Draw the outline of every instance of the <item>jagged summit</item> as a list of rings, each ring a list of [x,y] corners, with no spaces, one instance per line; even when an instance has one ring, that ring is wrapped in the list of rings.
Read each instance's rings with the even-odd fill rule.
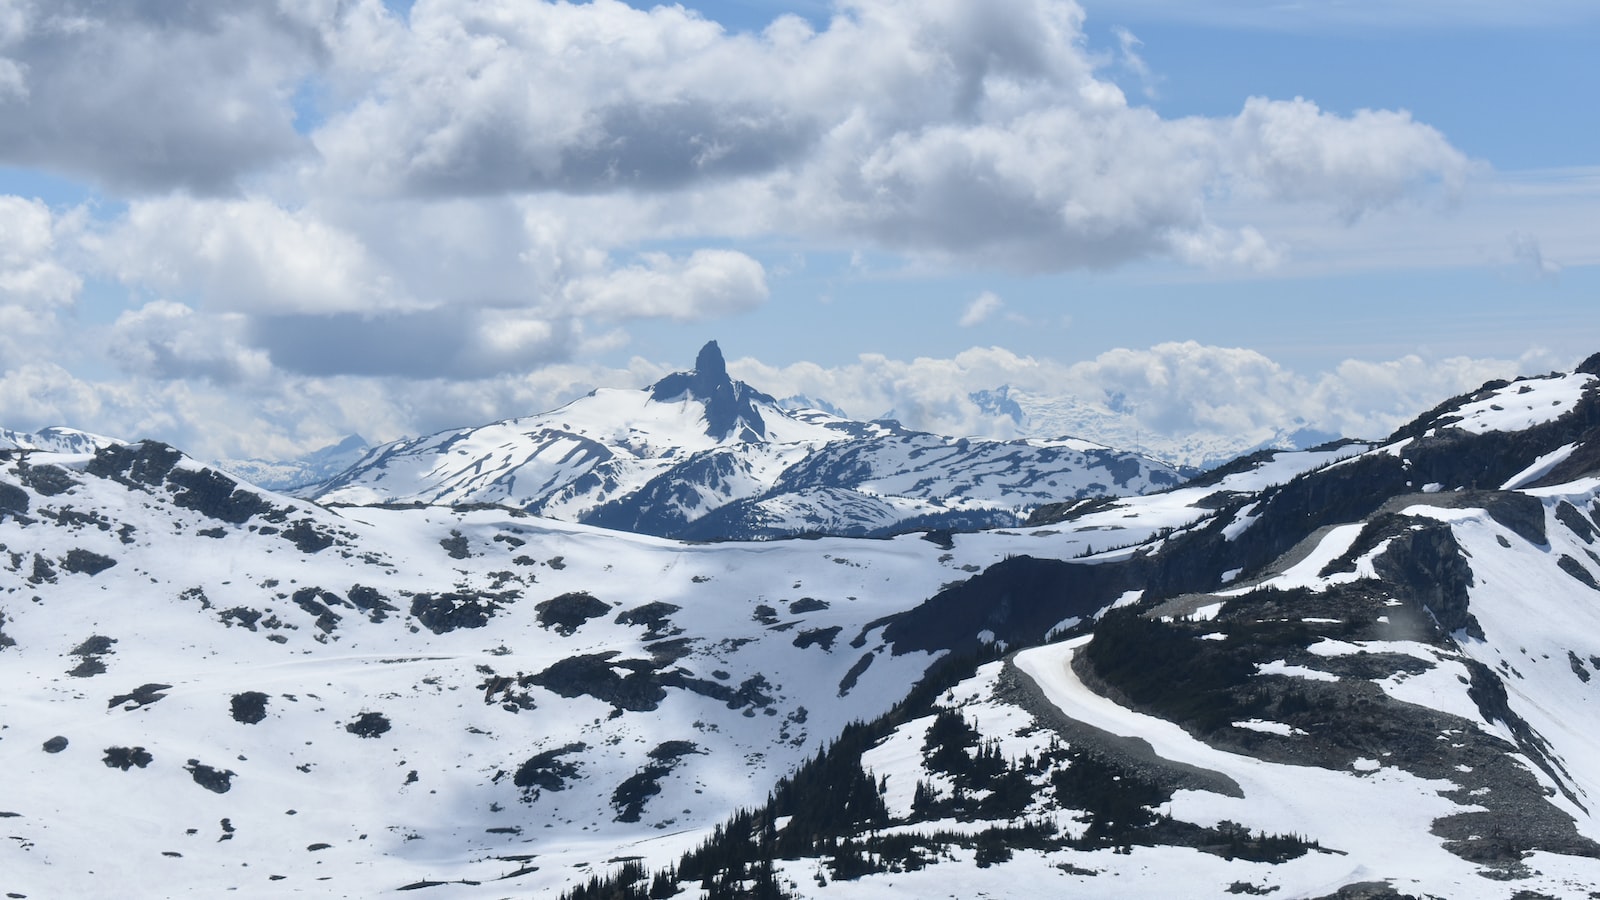
[[[761,402],[775,406],[773,398],[741,382],[734,382],[727,373],[725,361],[716,340],[711,340],[700,349],[693,371],[673,373],[661,379],[650,388],[651,399],[658,402],[672,402],[688,399],[698,400],[705,405],[706,434],[716,440],[758,441],[766,438],[766,423],[754,403]]]
[[[548,413],[394,442],[374,449],[344,472],[296,493],[328,503],[504,504],[552,518],[647,534],[704,540],[766,538],[808,533],[883,535],[914,528],[978,528],[1013,526],[1034,506],[1107,495],[1140,493],[1177,484],[1182,476],[1167,465],[1084,441],[984,441],[923,433],[881,423],[854,421],[815,409],[785,410],[773,397],[730,377],[719,345],[711,340],[699,351],[692,371],[671,373],[647,388],[602,388]]]

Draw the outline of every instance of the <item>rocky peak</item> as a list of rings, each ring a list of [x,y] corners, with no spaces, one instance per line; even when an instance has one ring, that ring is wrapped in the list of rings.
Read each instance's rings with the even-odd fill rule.
[[[760,398],[772,404],[772,398],[730,378],[719,345],[713,340],[704,345],[697,356],[693,371],[673,373],[656,382],[651,388],[651,399],[660,402],[676,402],[687,399],[701,401],[705,407],[706,434],[723,441],[732,438],[747,441],[762,440],[766,434],[765,422],[752,402]]]

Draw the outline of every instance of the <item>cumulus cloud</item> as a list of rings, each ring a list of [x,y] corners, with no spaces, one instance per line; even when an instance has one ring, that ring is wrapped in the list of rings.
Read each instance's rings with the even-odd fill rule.
[[[640,10],[616,0],[419,0],[400,18],[378,0],[220,0],[204,3],[0,0],[0,163],[84,177],[112,193],[106,204],[69,211],[0,196],[0,420],[11,427],[69,423],[120,435],[160,435],[222,456],[305,450],[349,430],[377,438],[537,411],[581,384],[639,383],[664,367],[643,361],[617,371],[582,367],[583,354],[623,346],[636,323],[705,321],[761,308],[780,276],[736,242],[842,252],[1028,272],[1100,269],[1152,258],[1217,269],[1270,269],[1286,259],[1283,222],[1339,220],[1361,228],[1373,211],[1453,193],[1473,166],[1442,134],[1399,111],[1335,115],[1306,100],[1248,99],[1236,115],[1171,119],[1131,102],[1104,71],[1117,65],[1145,79],[1135,37],[1122,33],[1119,56],[1094,53],[1072,0],[840,0],[820,25],[785,16],[758,33],[731,33],[679,5]],[[1295,418],[1341,424],[1308,404],[1320,389],[1331,408],[1376,402],[1389,369],[1301,380],[1241,351],[1169,345],[1108,355],[1085,369],[978,348],[945,360],[869,358],[837,368],[746,366],[762,389],[827,398],[857,415],[897,414],[913,426],[960,433],[1014,434],[968,395],[1003,384],[1070,392],[1104,408],[1112,391],[1146,428],[1244,430]],[[130,305],[67,342],[60,319],[77,304],[86,279],[99,279],[98,303],[122,287]],[[104,350],[126,378],[97,382],[63,368],[78,345]],[[981,294],[961,314],[964,326],[1007,315],[998,296]]]
[[[0,366],[12,366],[24,360],[44,358],[58,336],[59,314],[74,304],[83,285],[83,278],[62,259],[62,233],[69,237],[77,228],[75,215],[58,216],[39,201],[0,194]]]
[[[1449,194],[1459,193],[1472,164],[1435,129],[1415,122],[1407,111],[1361,110],[1349,118],[1330,115],[1303,97],[1281,102],[1253,96],[1230,126],[1227,147],[1238,190],[1290,201],[1311,200],[1334,204],[1342,215],[1350,219],[1397,202],[1419,185],[1438,183]]]
[[[1347,218],[1394,203],[1422,185],[1459,184],[1469,162],[1435,131],[1399,113],[1365,111],[1341,118],[1304,101],[1251,100],[1235,118],[1169,120],[1129,103],[1085,45],[1082,9],[1067,0],[1008,0],[980,7],[958,1],[850,0],[819,30],[792,16],[757,34],[730,34],[681,6],[638,10],[613,0],[584,4],[420,0],[407,20],[367,30],[354,74],[370,80],[356,102],[314,134],[326,183],[376,196],[481,196],[501,193],[676,196],[654,228],[702,234],[790,233],[829,239],[844,232],[908,253],[982,259],[1028,270],[1104,267],[1151,255],[1266,264],[1260,234],[1218,226],[1207,212],[1212,199],[1231,195],[1331,208]],[[1141,71],[1136,38],[1124,31],[1122,64]]]
[[[324,51],[320,31],[337,4],[315,0],[279,3],[268,0],[218,0],[202,3],[173,3],[153,0],[107,3],[90,0],[11,0],[0,14],[0,161],[88,177],[116,188],[138,191],[183,187],[205,192],[230,191],[239,176],[297,153],[303,145],[294,128],[293,94]]]
[[[109,355],[130,373],[158,379],[200,378],[223,386],[268,376],[272,364],[265,352],[247,345],[243,338],[245,322],[241,315],[202,317],[185,305],[169,301],[154,301],[138,309],[122,313],[112,327],[107,349]]]
[[[415,304],[372,257],[359,236],[321,220],[306,210],[291,211],[262,196],[238,200],[198,199],[181,195],[132,202],[125,216],[108,229],[86,239],[100,265],[126,284],[195,295],[210,309],[265,314],[375,312]]]
[[[576,280],[566,285],[566,295],[575,313],[606,319],[629,318],[666,318],[681,321],[691,321],[749,310],[766,299],[768,292],[763,265],[741,252],[726,250],[699,250],[680,260],[663,253],[646,253],[639,264]]]
[[[1571,365],[1536,354],[1515,360],[1456,357],[1429,360],[1413,354],[1393,361],[1346,361],[1325,372],[1299,373],[1256,351],[1187,342],[1108,350],[1092,359],[1068,363],[1015,354],[1000,347],[974,348],[947,359],[898,360],[865,354],[852,364],[827,368],[808,363],[777,367],[746,359],[730,362],[730,372],[779,396],[801,395],[824,400],[861,419],[891,415],[908,426],[937,432],[1001,438],[1072,435],[1123,447],[1160,445],[1175,461],[1191,464],[1241,451],[1299,430],[1378,439],[1439,401],[1490,380]],[[1028,412],[1021,423],[972,395],[1002,388]]]

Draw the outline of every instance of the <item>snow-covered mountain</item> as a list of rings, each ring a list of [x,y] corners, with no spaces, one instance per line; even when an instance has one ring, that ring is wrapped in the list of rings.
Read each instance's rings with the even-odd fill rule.
[[[1307,449],[1342,437],[1312,428],[1302,421],[1289,422],[1276,428],[1242,432],[1214,432],[1196,431],[1178,435],[1162,434],[1142,425],[1134,409],[1128,408],[1118,396],[1096,402],[1068,395],[1051,395],[1004,385],[999,388],[972,393],[969,398],[982,410],[991,415],[1011,419],[1022,434],[1038,436],[1071,435],[1105,444],[1130,449],[1177,466],[1207,469],[1255,451],[1267,449],[1286,450]]]
[[[36,432],[21,432],[0,428],[0,450],[43,450],[61,453],[91,453],[98,449],[122,443],[115,439],[67,427],[55,426],[42,429]]]
[[[913,432],[891,422],[856,422],[816,409],[788,409],[766,394],[729,378],[719,347],[712,341],[700,351],[693,371],[671,374],[645,390],[600,389],[550,413],[390,443],[374,449],[344,473],[299,494],[329,504],[421,503],[431,505],[500,504],[559,519],[654,535],[700,539],[752,539],[804,534],[880,536],[918,528],[978,528],[1018,524],[1037,505],[1069,499],[1142,493],[1176,484],[1183,478],[1171,465],[1080,440],[983,441]]]
[[[1573,373],[1497,384],[1446,402],[1383,442],[1251,455],[1168,492],[1043,506],[1020,528],[893,538],[687,543],[542,518],[505,507],[321,506],[255,488],[157,443],[113,445],[82,453],[0,451],[0,819],[0,892],[30,896],[332,896],[811,897],[1589,897],[1600,879],[1600,368],[1599,355]]]
[[[216,466],[253,484],[272,490],[287,491],[324,482],[340,474],[359,461],[371,449],[371,445],[361,435],[350,435],[337,442],[300,457],[286,460],[269,460],[256,458],[222,459],[215,462]]]

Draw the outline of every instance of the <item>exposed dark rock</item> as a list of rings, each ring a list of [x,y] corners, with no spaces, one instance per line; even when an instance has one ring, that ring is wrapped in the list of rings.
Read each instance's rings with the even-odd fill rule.
[[[0,482],[0,520],[3,520],[6,514],[25,517],[30,508],[30,496],[28,492],[17,486],[4,482]]]
[[[827,610],[829,606],[828,602],[809,597],[805,597],[789,604],[788,610],[793,616],[818,611]]]
[[[1557,560],[1558,567],[1574,578],[1592,589],[1600,590],[1600,586],[1597,582],[1595,576],[1584,567],[1577,559],[1562,553]]]
[[[676,639],[660,640],[646,645],[645,649],[650,653],[653,661],[659,669],[669,666],[691,653],[695,641],[685,638],[674,638]],[[648,634],[644,638],[648,640],[657,635]],[[682,629],[674,629],[674,634]]]
[[[870,667],[875,657],[875,653],[869,652],[861,657],[847,672],[840,682],[838,689],[838,697],[844,697],[853,689],[860,677]]]
[[[319,530],[312,519],[302,519],[293,523],[282,532],[282,537],[296,546],[302,553],[313,554],[335,544],[335,537]]]
[[[4,633],[4,627],[6,623],[6,618],[4,613],[0,613],[0,650],[17,645],[15,640]]]
[[[560,791],[566,788],[568,780],[578,777],[578,764],[561,758],[587,750],[587,745],[580,741],[537,754],[525,761],[518,769],[513,778],[513,783],[522,790],[522,801],[528,803],[537,800],[543,790]]]
[[[1500,491],[1487,495],[1482,504],[1492,518],[1530,543],[1540,547],[1548,544],[1544,505],[1538,498],[1518,492]]]
[[[1049,630],[1067,618],[1088,619],[1126,591],[1139,587],[1139,575],[1148,568],[1139,558],[1124,564],[1087,564],[1018,556],[1002,561],[970,579],[943,590],[919,606],[888,621],[883,637],[893,644],[895,653],[948,650],[962,653],[978,651],[978,634],[986,630],[1011,647],[1041,643]]]
[[[734,382],[729,378],[720,349],[715,341],[710,341],[698,352],[694,371],[674,373],[663,378],[650,388],[652,401],[673,402],[687,397],[701,401],[705,407],[706,434],[719,440],[732,439],[750,442],[766,436],[765,422],[753,405],[756,400],[775,405],[775,400],[741,382]]]
[[[223,611],[218,614],[219,620],[231,628],[235,623],[252,632],[257,631],[257,624],[264,614],[260,611],[244,607],[234,607]]]
[[[390,721],[381,712],[363,712],[355,721],[345,724],[345,730],[362,738],[376,738],[389,731],[392,727]]]
[[[611,803],[617,809],[616,822],[638,822],[649,798],[661,793],[660,781],[674,769],[683,756],[700,752],[697,745],[688,741],[669,741],[659,745],[650,751],[648,755],[651,762],[619,785],[613,793]]]
[[[108,708],[122,706],[124,710],[130,710],[153,704],[166,696],[165,691],[171,689],[172,684],[148,683],[137,688],[132,692],[115,696],[108,701]]]
[[[682,629],[673,626],[669,617],[680,610],[679,606],[661,601],[654,601],[619,614],[614,621],[618,624],[631,625],[641,625],[647,628],[646,640],[652,640],[669,635],[681,633]]]
[[[794,639],[793,645],[799,648],[804,649],[814,645],[820,646],[824,651],[831,651],[833,644],[842,630],[842,626],[832,626],[827,628],[815,629],[803,631]]]
[[[1468,591],[1474,582],[1471,570],[1450,526],[1426,520],[1419,520],[1420,528],[1403,530],[1392,537],[1388,550],[1374,560],[1374,569],[1397,596],[1415,601],[1428,610],[1446,634],[1462,630],[1473,638],[1484,639],[1481,627],[1468,608]],[[1500,506],[1502,511],[1515,508],[1511,503]],[[1535,501],[1542,523],[1543,507]]]
[[[42,508],[37,511],[41,517],[55,521],[58,525],[76,530],[82,528],[92,527],[102,532],[111,531],[112,522],[97,511],[81,511],[71,506],[65,506],[57,510]]]
[[[168,484],[182,489],[173,494],[173,503],[179,507],[192,509],[204,515],[235,525],[242,524],[270,507],[269,503],[258,494],[240,487],[238,482],[212,469],[195,470],[175,467],[167,475]]]
[[[89,474],[118,481],[131,486],[161,486],[182,456],[179,451],[163,443],[152,441],[142,441],[136,444],[107,446],[98,450],[85,468]]]
[[[76,548],[69,551],[61,562],[62,568],[68,572],[95,575],[116,565],[116,560],[90,551]]]
[[[29,583],[36,585],[47,583],[54,583],[56,579],[56,572],[54,566],[40,554],[34,553],[32,573],[28,579]]]
[[[452,530],[449,537],[440,540],[439,544],[447,553],[450,558],[457,559],[466,559],[470,557],[468,541],[458,530]]]
[[[563,697],[592,696],[623,710],[636,711],[655,710],[667,693],[656,673],[653,662],[642,660],[614,660],[619,651],[608,651],[603,653],[575,656],[556,662],[534,677],[534,682]],[[615,667],[630,670],[626,677],[616,673]]]
[[[1563,500],[1557,506],[1555,512],[1556,518],[1586,543],[1594,544],[1596,533],[1595,527],[1588,518],[1568,501]]]
[[[187,764],[184,768],[189,771],[194,782],[209,791],[220,794],[228,792],[231,788],[231,779],[236,773],[230,770],[220,770],[201,763],[196,759],[189,759]]]
[[[112,746],[105,749],[103,761],[107,767],[116,768],[127,771],[134,767],[145,768],[153,761],[153,757],[143,746],[125,747]]]
[[[58,735],[47,740],[43,743],[42,748],[46,753],[55,754],[62,752],[68,747],[69,743],[68,739],[64,736]]]
[[[67,674],[72,677],[92,677],[106,672],[107,668],[103,660],[99,657],[91,656],[80,659],[79,663],[69,670]]]
[[[572,592],[538,603],[535,607],[537,621],[547,629],[553,629],[563,636],[569,636],[588,620],[605,615],[610,611],[610,606],[585,592]]]
[[[68,470],[54,465],[33,466],[25,462],[18,466],[17,472],[19,480],[41,496],[54,496],[68,492],[78,483]]]
[[[1569,666],[1577,677],[1584,682],[1588,682],[1591,678],[1591,674],[1585,666],[1582,660],[1574,652],[1569,650],[1568,652]]]
[[[367,613],[370,621],[375,623],[384,621],[389,613],[398,611],[397,607],[388,602],[388,598],[375,589],[358,584],[351,587],[348,593],[348,601],[357,608]]]
[[[318,588],[311,587],[298,590],[292,595],[293,602],[303,610],[314,617],[316,626],[325,633],[330,633],[335,630],[342,617],[330,609],[330,605],[343,605],[344,601],[336,595]]]
[[[443,634],[459,628],[479,628],[485,626],[490,618],[502,608],[502,604],[517,598],[515,592],[498,594],[450,592],[436,595],[426,593],[418,594],[412,600],[410,612],[424,627],[437,634]]]
[[[485,665],[479,665],[477,670],[486,677],[477,687],[484,692],[484,705],[498,705],[510,712],[537,709],[537,704],[532,695],[525,689],[535,684],[532,676],[519,672],[514,676],[496,674],[491,668]]]
[[[233,695],[230,701],[232,718],[239,723],[248,724],[255,724],[263,721],[266,717],[269,698],[267,694],[257,691],[248,691]]]

